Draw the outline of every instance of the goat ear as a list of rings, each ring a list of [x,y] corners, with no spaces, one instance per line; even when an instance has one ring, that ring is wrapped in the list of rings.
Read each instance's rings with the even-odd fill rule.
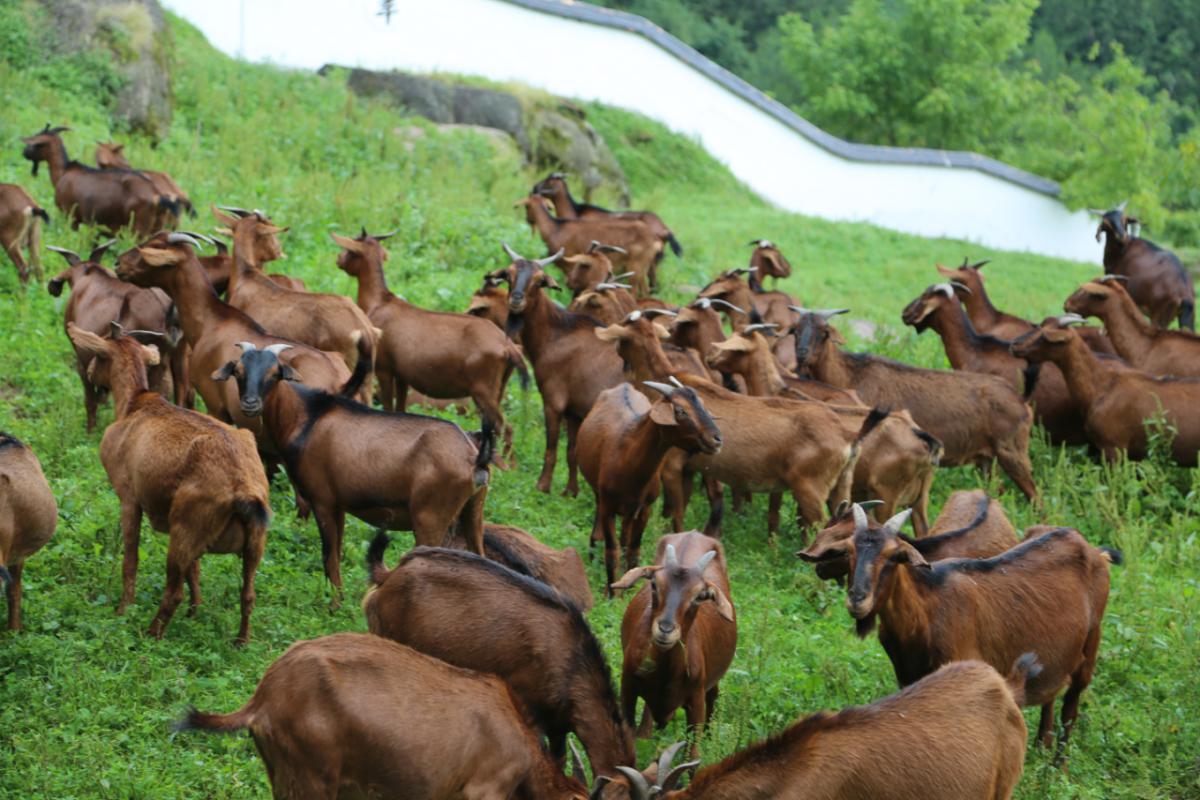
[[[225,212],[214,205],[212,208],[212,212],[217,220],[223,225],[232,229],[240,219],[236,216]]]
[[[750,352],[754,350],[753,342],[748,338],[740,334],[735,334],[721,342],[717,342],[713,345],[716,349],[738,352]]]
[[[108,344],[103,338],[92,332],[81,328],[72,323],[68,323],[67,330],[70,339],[79,348],[94,355],[106,356],[108,352]]]
[[[639,580],[648,579],[656,572],[658,568],[653,566],[639,567],[630,570],[617,581],[610,585],[610,588],[614,590],[622,590],[630,588],[636,584]]]
[[[141,345],[141,353],[143,361],[147,366],[157,366],[160,362],[160,353],[158,347],[154,345]]]
[[[554,290],[561,290],[561,286],[549,275],[543,274],[542,281],[544,287]]]
[[[733,606],[721,588],[712,583],[707,583],[707,589],[709,598],[715,605],[717,611],[724,620],[731,622],[735,620]]]
[[[674,406],[669,402],[665,401],[656,403],[651,407],[650,414],[650,418],[656,425],[663,426],[673,426],[677,424],[674,411]]]
[[[896,552],[892,555],[891,560],[897,563],[906,563],[913,567],[930,569],[928,561],[917,551],[915,547],[906,541],[901,540],[900,545]]]
[[[287,381],[293,381],[300,382],[300,377],[299,372],[291,366],[280,361],[278,365],[281,379]]]
[[[184,253],[173,249],[167,249],[151,247],[139,247],[138,252],[142,259],[149,265],[153,267],[171,265],[179,263],[187,256]]]
[[[652,323],[655,334],[662,340],[667,340],[671,338],[671,334],[669,330],[661,324],[657,322]]]
[[[618,341],[624,338],[624,327],[619,324],[615,324],[602,328],[595,328],[595,335],[600,339],[607,342]]]
[[[341,236],[336,233],[330,232],[331,239],[340,247],[345,250],[361,254],[363,251],[362,243],[352,238]]]
[[[938,271],[942,276],[952,277],[956,275],[958,271],[954,269],[948,268],[939,263],[934,265]]]
[[[227,381],[234,373],[237,367],[238,361],[230,361],[211,374],[211,379],[220,382]]]

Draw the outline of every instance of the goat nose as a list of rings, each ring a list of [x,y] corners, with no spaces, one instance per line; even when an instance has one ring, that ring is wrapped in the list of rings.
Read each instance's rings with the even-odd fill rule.
[[[658,622],[658,628],[661,633],[666,634],[670,634],[675,630],[676,626],[673,620],[667,620],[665,619]]]

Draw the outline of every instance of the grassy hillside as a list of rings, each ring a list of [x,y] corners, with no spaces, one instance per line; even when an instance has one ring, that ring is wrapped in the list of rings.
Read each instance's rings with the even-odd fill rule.
[[[0,797],[241,798],[268,796],[267,780],[248,737],[171,736],[170,725],[190,703],[207,710],[232,710],[246,700],[266,666],[296,639],[365,627],[357,602],[369,529],[354,520],[347,525],[346,604],[331,614],[314,524],[296,521],[285,485],[274,486],[275,519],[261,570],[251,645],[234,648],[239,567],[229,556],[204,559],[204,602],[196,618],[178,614],[161,643],[143,635],[162,591],[165,537],[144,530],[136,605],[122,619],[114,616],[120,569],[118,505],[96,457],[100,433],[85,434],[80,390],[61,322],[63,304],[36,286],[22,292],[13,270],[0,266],[0,427],[28,441],[37,451],[61,505],[59,533],[26,569],[25,632],[0,635]],[[202,209],[215,202],[262,208],[290,229],[282,269],[303,277],[311,288],[352,294],[352,281],[336,269],[328,231],[398,230],[387,272],[393,289],[429,307],[460,310],[486,270],[502,266],[501,240],[531,255],[542,249],[511,205],[539,176],[497,153],[482,136],[443,133],[383,105],[356,99],[338,79],[235,63],[212,50],[194,30],[175,21],[175,119],[171,135],[155,150],[135,139],[126,148],[134,162],[168,169]],[[1200,550],[1194,522],[1200,473],[1153,462],[1108,468],[1037,442],[1033,459],[1046,504],[1036,511],[1007,491],[1002,501],[1020,527],[1042,521],[1077,526],[1092,541],[1123,548],[1128,564],[1116,570],[1096,680],[1084,697],[1068,775],[1031,748],[1019,798],[1200,798],[1200,702],[1192,688],[1200,655]],[[898,234],[863,225],[833,224],[781,212],[762,203],[695,145],[634,114],[588,105],[589,118],[611,144],[630,178],[636,205],[658,209],[685,247],[685,259],[668,258],[661,275],[677,299],[721,269],[745,263],[751,237],[777,240],[796,268],[785,287],[810,306],[847,306],[882,329],[876,349],[926,366],[945,366],[938,341],[900,326],[899,309],[936,278],[932,263],[991,257],[989,287],[998,305],[1036,319],[1061,307],[1062,299],[1095,267]],[[875,639],[857,640],[844,606],[844,592],[821,583],[793,557],[797,533],[767,542],[763,499],[749,513],[729,518],[725,529],[741,640],[703,753],[714,760],[810,711],[872,701],[895,690],[891,667]],[[0,58],[0,181],[26,185],[47,208],[54,206],[47,177],[30,178],[17,139],[51,122],[73,126],[65,141],[73,156],[90,158],[93,141],[112,136],[102,94],[79,64],[41,56],[29,59]],[[526,528],[549,543],[585,548],[592,512],[591,498],[544,497],[532,490],[543,442],[540,403],[514,389],[507,408],[518,429],[519,468],[495,475],[487,517]],[[589,618],[615,666],[619,661],[619,622],[625,601],[600,602]],[[20,42],[25,16],[17,3],[0,0],[6,49]],[[56,213],[45,242],[83,250],[94,234],[70,231]],[[938,474],[934,507],[952,490],[977,485],[978,474],[959,469]],[[681,720],[638,748],[643,760],[683,735]],[[411,143],[394,131],[416,125],[429,131]],[[593,589],[601,586],[602,563],[588,564]],[[702,523],[703,501],[692,504],[690,523]],[[665,527],[655,518],[644,552]]]

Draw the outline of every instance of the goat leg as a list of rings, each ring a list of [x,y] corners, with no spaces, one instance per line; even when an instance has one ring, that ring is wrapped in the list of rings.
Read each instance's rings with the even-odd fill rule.
[[[161,639],[165,630],[183,597],[183,583],[193,561],[189,553],[182,553],[179,542],[186,533],[172,538],[172,542],[168,545],[166,582],[160,607],[147,633],[156,639]]]
[[[578,482],[578,467],[576,449],[577,436],[582,421],[569,413],[566,418],[567,434],[567,455],[568,477],[567,484],[563,492],[563,496],[576,497],[579,491]]]
[[[240,599],[241,620],[238,634],[235,640],[235,644],[245,644],[250,640],[249,626],[250,618],[256,601],[255,584],[255,578],[257,569],[263,554],[263,542],[260,538],[255,541],[248,542],[242,554],[242,585]]]
[[[194,617],[196,613],[201,601],[199,580],[200,576],[200,559],[198,558],[192,562],[187,572],[187,581],[190,598],[189,608],[187,614],[188,617]]]
[[[1041,708],[1041,713],[1038,731],[1035,742],[1041,747],[1048,748],[1052,745],[1053,741],[1054,703],[1052,698],[1051,701],[1044,704]]]
[[[8,613],[8,629],[15,631],[21,629],[21,616],[22,582],[23,563],[15,563],[8,566],[10,578],[6,586],[6,594]]]
[[[336,608],[340,603],[342,584],[340,571],[341,549],[345,518],[344,512],[323,505],[313,509],[321,539],[324,570],[326,578],[333,584],[335,595],[332,608]]]
[[[546,437],[546,448],[544,456],[543,468],[536,485],[537,491],[546,493],[550,491],[554,469],[556,464],[559,434],[562,417],[562,413],[547,403],[544,408],[544,413]]]
[[[119,616],[124,614],[128,605],[133,601],[138,561],[138,552],[142,511],[141,507],[133,502],[121,501],[121,524],[124,547],[124,555],[122,571],[123,584],[121,598],[116,612]]]

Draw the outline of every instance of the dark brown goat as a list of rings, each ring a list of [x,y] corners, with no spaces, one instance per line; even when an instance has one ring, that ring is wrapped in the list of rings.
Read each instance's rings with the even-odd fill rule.
[[[1197,465],[1197,454],[1200,449],[1200,378],[1161,378],[1133,369],[1111,368],[1092,353],[1074,331],[1051,320],[1016,340],[1012,345],[1015,355],[1034,361],[1053,361],[1063,373],[1072,397],[1082,410],[1089,439],[1108,461],[1117,460],[1123,451],[1132,459],[1146,458],[1148,450],[1147,421],[1161,417],[1176,431],[1171,446],[1172,456],[1181,466]],[[1078,316],[1068,315],[1057,322],[1083,321]]]
[[[350,796],[458,800],[462,798],[527,798],[541,800],[587,800],[586,786],[564,775],[524,721],[520,704],[501,679],[452,666],[399,644],[368,634],[340,633],[294,644],[268,668],[251,699],[240,710],[226,715],[191,711],[176,729],[227,732],[249,729],[267,771],[274,797],[283,800],[333,800]]]
[[[680,777],[697,764],[671,766],[678,744],[643,774],[624,767],[621,782],[633,800],[687,800],[705,798],[727,800],[778,800],[782,798],[822,798],[848,800],[1009,800],[1022,774],[1028,733],[1021,711],[1026,684],[1038,674],[1037,658],[1032,653],[1022,656],[1011,669],[1007,679],[985,663],[971,660],[950,664],[900,692],[867,706],[848,708],[836,714],[820,713],[806,717],[782,732],[699,771],[686,790],[673,790]]]
[[[9,631],[21,629],[22,576],[25,561],[44,546],[54,534],[57,522],[57,504],[36,456],[29,446],[7,433],[0,433],[0,581],[5,582]]]
[[[390,572],[382,563],[388,537],[380,533],[368,551],[368,568],[372,586],[362,602],[369,630],[460,667],[494,674],[506,681],[518,699],[525,705],[538,728],[548,736],[552,755],[563,759],[567,733],[574,732],[586,749],[595,775],[614,775],[616,766],[631,763],[635,756],[632,732],[623,721],[604,654],[579,609],[541,582],[519,574],[499,564],[463,551],[420,547],[408,552]]]
[[[532,192],[548,198],[553,202],[557,216],[564,218],[602,219],[609,218],[641,221],[649,226],[653,233],[670,246],[675,256],[682,256],[682,247],[674,235],[657,214],[650,211],[630,211],[616,212],[590,204],[577,202],[570,194],[565,175],[561,173],[553,173],[533,187]]]
[[[145,365],[157,361],[158,351],[119,333],[109,340],[72,326],[67,330],[74,344],[107,363],[117,419],[106,430],[100,446],[100,457],[121,506],[121,524],[124,543],[123,590],[117,613],[122,615],[134,596],[142,515],[146,514],[153,529],[168,534],[167,577],[160,606],[148,633],[160,639],[183,596],[183,583],[186,578],[191,596],[190,616],[199,604],[199,560],[204,553],[237,553],[242,560],[241,622],[236,642],[249,641],[249,620],[255,602],[254,577],[264,551],[270,510],[266,473],[256,450],[254,437],[212,418],[173,405],[147,388]]]
[[[1032,414],[1019,395],[1009,386],[995,376],[917,368],[874,355],[846,353],[840,349],[841,336],[828,322],[830,317],[845,310],[804,313],[796,328],[796,360],[801,373],[833,385],[854,390],[869,404],[908,409],[917,425],[943,442],[942,466],[956,466],[973,463],[985,468],[994,458],[1031,502],[1038,498],[1028,451]]]
[[[648,736],[650,719],[661,730],[683,706],[689,728],[696,736],[711,717],[719,691],[719,682],[732,662],[737,642],[736,614],[731,600],[724,548],[719,542],[698,532],[668,534],[659,540],[653,566],[632,568],[611,588],[624,590],[645,579],[648,584],[632,598],[624,613],[621,631],[623,658],[621,696],[624,718],[633,721],[639,697],[646,703],[640,734]],[[693,743],[692,756],[699,750]]]
[[[1156,375],[1173,375],[1181,377],[1200,377],[1200,339],[1195,334],[1181,330],[1167,330],[1150,324],[1140,313],[1134,300],[1123,284],[1125,279],[1121,276],[1111,275],[1085,283],[1066,300],[1063,307],[1065,311],[1085,317],[1097,317],[1103,321],[1106,332],[1120,356],[1136,369]]]
[[[31,271],[37,280],[41,280],[43,276],[40,248],[42,221],[49,222],[49,216],[22,187],[15,184],[0,183],[0,245],[16,267],[21,284],[28,283]]]
[[[1046,430],[1053,444],[1085,444],[1088,440],[1084,430],[1082,412],[1072,399],[1061,372],[1052,364],[1033,366],[1012,354],[1009,341],[977,332],[955,296],[955,290],[965,290],[961,285],[943,283],[930,286],[904,309],[901,320],[919,333],[931,328],[940,336],[948,360],[954,370],[996,375],[1032,402],[1037,420]]]
[[[168,173],[160,171],[146,170],[138,170],[149,179],[158,193],[170,202],[170,207],[163,207],[163,212],[155,226],[160,229],[176,227],[183,211],[196,218],[196,212],[189,198]],[[133,170],[124,153],[125,144],[113,142],[97,142],[96,159],[97,166],[103,169],[120,168]]]
[[[1120,552],[1091,546],[1075,529],[1059,528],[988,559],[951,559],[929,564],[915,546],[898,535],[909,512],[902,512],[877,529],[870,529],[864,510],[855,505],[855,535],[822,551],[806,551],[803,558],[814,561],[847,556],[851,574],[847,604],[860,636],[866,636],[878,621],[880,641],[891,660],[900,686],[910,685],[950,661],[978,658],[994,666],[1012,664],[1022,653],[1035,651],[1044,670],[1028,684],[1024,705],[1043,706],[1038,738],[1044,746],[1050,743],[1055,696],[1069,683],[1063,702],[1059,753],[1061,757],[1077,715],[1080,694],[1092,681],[1109,590],[1109,564],[1121,562]]]
[[[346,513],[351,514],[382,530],[412,530],[417,544],[439,546],[455,525],[474,552],[483,555],[483,507],[487,494],[494,430],[485,419],[482,437],[477,442],[451,422],[435,418],[378,411],[349,399],[366,377],[365,362],[357,368],[349,383],[335,395],[296,383],[294,370],[277,359],[287,345],[274,345],[260,351],[247,342],[239,359],[227,363],[212,376],[216,382],[235,377],[241,411],[248,418],[262,417],[264,430],[274,452],[279,453],[298,494],[311,505],[321,538],[325,575],[337,589],[342,587],[340,568]]]
[[[721,432],[694,391],[678,385],[649,382],[647,386],[660,394],[662,399],[652,403],[628,382],[602,392],[579,428],[576,449],[579,467],[596,496],[592,540],[603,540],[605,548],[606,586],[616,579],[618,544],[625,550],[626,569],[632,569],[640,563],[641,540],[654,502],[659,494],[662,467],[669,450],[678,449],[693,453],[717,453],[722,445]],[[622,519],[620,539],[616,536],[615,524],[618,516]]]
[[[595,336],[600,324],[590,317],[561,310],[544,292],[559,287],[543,269],[562,254],[540,260],[526,260],[506,245],[505,250],[514,261],[502,272],[509,286],[509,329],[512,336],[518,336],[530,361],[542,400],[546,430],[546,446],[542,469],[536,485],[538,491],[549,492],[556,463],[560,428],[565,421],[567,430],[568,479],[564,494],[575,496],[578,492],[575,443],[579,427],[602,391],[622,382],[622,363],[609,346]]]
[[[157,343],[160,349],[160,363],[148,369],[149,388],[167,397],[173,391],[174,403],[191,408],[194,398],[187,372],[188,358],[187,345],[182,340],[182,331],[168,322],[171,299],[159,288],[143,289],[122,281],[99,262],[115,239],[95,247],[86,260],[70,250],[54,247],[49,248],[63,255],[69,266],[49,281],[48,290],[52,296],[60,296],[65,284],[72,291],[64,310],[64,332],[72,325],[102,336],[108,333],[113,322],[126,329],[157,332],[163,335]],[[88,433],[95,429],[98,405],[110,388],[105,376],[97,374],[94,355],[73,344],[76,356],[76,368],[82,383]]]
[[[585,612],[593,607],[593,599],[583,562],[576,549],[570,546],[557,550],[543,543],[529,533],[517,527],[485,522],[483,528],[484,556],[521,574],[530,576],[548,585]],[[470,550],[467,539],[456,531],[447,538],[445,546],[463,550]]]
[[[1175,254],[1135,235],[1132,230],[1141,226],[1138,220],[1125,214],[1127,201],[1108,211],[1089,210],[1100,218],[1095,239],[1105,239],[1103,262],[1106,274],[1127,277],[1129,293],[1137,305],[1158,328],[1167,328],[1177,317],[1181,328],[1195,330],[1195,291],[1191,277]]]
[[[80,224],[94,224],[103,227],[111,234],[127,226],[138,236],[147,236],[157,230],[164,211],[174,209],[174,204],[160,194],[148,177],[139,171],[127,169],[96,169],[70,159],[59,134],[70,129],[64,127],[50,128],[48,124],[45,129],[30,137],[24,137],[24,157],[32,162],[32,172],[35,177],[42,160],[48,164],[57,207],[72,220],[72,228],[77,229]]]

